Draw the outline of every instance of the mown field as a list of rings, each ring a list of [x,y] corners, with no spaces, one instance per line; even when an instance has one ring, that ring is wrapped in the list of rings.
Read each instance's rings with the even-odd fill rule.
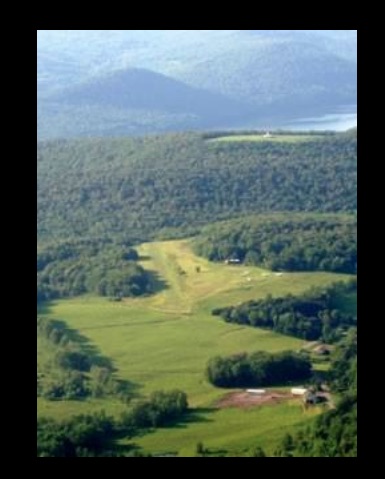
[[[284,143],[298,143],[302,142],[313,141],[322,138],[320,135],[296,135],[274,134],[267,137],[262,134],[257,134],[253,135],[252,134],[248,135],[235,135],[223,136],[209,140],[211,142],[261,142]]]
[[[140,398],[155,390],[178,388],[184,390],[188,395],[190,405],[196,410],[187,422],[143,436],[134,442],[151,452],[178,452],[183,456],[193,455],[196,442],[201,441],[211,450],[227,449],[235,454],[245,448],[258,445],[271,450],[286,429],[309,419],[318,411],[305,412],[297,401],[243,410],[233,408],[218,410],[214,407],[217,399],[226,392],[209,385],[204,376],[204,369],[208,359],[214,355],[261,350],[273,352],[288,349],[298,349],[304,344],[301,340],[258,329],[226,323],[211,315],[212,308],[264,297],[268,293],[275,295],[301,292],[313,285],[325,285],[349,276],[326,273],[286,273],[279,275],[256,267],[215,264],[192,254],[188,240],[147,243],[138,248],[143,266],[158,273],[157,294],[145,298],[127,299],[120,302],[111,302],[104,298],[85,297],[56,301],[46,306],[40,313],[65,321],[69,327],[78,330],[102,355],[112,359],[118,377],[132,382],[133,392]],[[38,399],[38,414],[64,418],[78,413],[103,409],[108,413],[117,414],[128,407],[116,400],[55,401],[51,402]],[[46,360],[44,346],[41,342],[38,351],[38,361]]]

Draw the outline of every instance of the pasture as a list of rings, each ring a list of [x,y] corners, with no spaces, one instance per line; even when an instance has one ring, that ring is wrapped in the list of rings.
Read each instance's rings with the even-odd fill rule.
[[[325,285],[350,276],[327,273],[286,273],[279,275],[256,267],[227,265],[210,262],[193,254],[188,240],[144,243],[138,249],[143,267],[158,273],[157,292],[151,296],[112,302],[105,298],[86,296],[52,302],[39,313],[64,321],[83,336],[103,355],[111,359],[116,370],[116,377],[131,381],[135,397],[144,397],[155,390],[179,388],[187,393],[190,406],[194,408],[196,419],[146,435],[135,441],[147,451],[157,452],[178,451],[180,455],[192,455],[197,442],[201,441],[210,449],[224,449],[236,452],[248,447],[259,445],[271,449],[287,429],[310,418],[316,411],[304,411],[297,401],[243,410],[235,409],[218,409],[212,406],[226,391],[214,387],[205,380],[204,372],[206,363],[211,356],[262,350],[272,352],[290,349],[297,350],[304,344],[302,340],[255,328],[226,323],[210,314],[213,308],[264,297],[268,293],[276,296],[304,291],[313,285]],[[76,414],[103,409],[108,413],[117,415],[128,407],[114,399],[52,402],[38,399],[38,414],[64,418]],[[39,359],[47,360],[40,342]]]

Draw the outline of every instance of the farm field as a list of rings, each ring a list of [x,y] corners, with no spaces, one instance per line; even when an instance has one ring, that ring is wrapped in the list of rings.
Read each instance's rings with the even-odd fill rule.
[[[283,143],[297,143],[317,140],[323,137],[319,135],[294,135],[276,134],[269,136],[265,136],[262,134],[252,134],[248,135],[235,135],[223,136],[215,138],[208,140],[213,143],[222,142],[260,142]]]
[[[279,404],[242,409],[238,408],[210,409],[197,410],[194,421],[182,423],[175,427],[159,429],[136,440],[136,444],[146,452],[150,452],[154,454],[178,453],[181,457],[194,457],[196,444],[202,442],[210,455],[217,456],[224,452],[230,452],[232,456],[240,455],[251,448],[261,446],[268,454],[272,454],[277,444],[284,434],[288,432],[293,433],[293,429],[300,427],[305,421],[311,421],[322,410],[316,407],[305,411],[299,399]]]
[[[302,340],[259,329],[226,323],[211,315],[212,308],[264,297],[268,293],[276,296],[304,291],[313,285],[326,285],[350,276],[327,273],[290,273],[276,274],[256,267],[228,265],[210,262],[195,255],[191,250],[188,240],[143,243],[138,249],[143,267],[157,273],[158,282],[156,295],[114,302],[104,298],[87,296],[57,301],[48,304],[38,313],[65,321],[69,327],[78,330],[102,355],[111,359],[116,369],[117,377],[131,381],[136,397],[143,397],[156,390],[179,388],[186,392],[196,420],[190,420],[170,428],[160,429],[134,441],[146,451],[161,453],[173,451],[185,456],[193,455],[196,442],[201,441],[211,450],[225,449],[236,453],[248,447],[262,445],[270,451],[288,428],[314,417],[318,410],[304,411],[298,400],[244,410],[236,408],[217,409],[214,404],[227,392],[209,385],[204,376],[205,365],[211,356],[262,350],[272,352],[289,349],[298,350],[303,344]],[[117,415],[128,407],[117,400],[53,401],[38,399],[38,414],[62,419],[76,414],[104,409],[109,414]],[[44,359],[44,346],[38,347],[38,361]]]

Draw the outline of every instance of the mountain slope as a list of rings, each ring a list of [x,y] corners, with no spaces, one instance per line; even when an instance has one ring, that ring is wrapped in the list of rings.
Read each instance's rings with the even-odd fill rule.
[[[79,85],[67,89],[52,96],[52,100],[75,105],[105,105],[123,108],[136,108],[151,109],[176,113],[194,114],[206,118],[229,115],[236,110],[237,103],[219,94],[212,93],[185,85],[181,82],[149,70],[130,68],[99,77]]]
[[[256,106],[273,105],[284,110],[292,109],[294,105],[304,107],[313,107],[354,102],[356,97],[356,85],[355,80],[356,68],[355,64],[331,54],[327,51],[304,42],[295,42],[279,41],[275,39],[274,41],[246,47],[240,52],[236,49],[227,52],[214,58],[186,68],[177,76],[190,84],[213,91],[219,91],[223,94],[235,99],[251,103]]]
[[[343,105],[356,103],[357,31],[240,30],[142,31],[108,30],[72,31],[38,31],[38,138],[107,135],[138,134],[170,130],[244,127],[248,125],[263,127],[267,123],[272,126],[284,119],[328,113]]]
[[[175,134],[131,139],[99,139],[45,142],[38,145],[38,235],[40,239],[65,238],[69,237],[119,235],[147,240],[157,235],[162,228],[172,227],[195,228],[214,221],[246,214],[273,211],[320,211],[327,212],[352,211],[356,209],[356,137],[345,135],[327,135],[301,142],[212,142],[205,135],[191,134]]]
[[[77,131],[88,135],[123,134],[144,133],[147,124],[152,131],[163,131],[167,129],[186,129],[196,127],[219,127],[229,122],[235,121],[240,115],[247,117],[248,108],[236,101],[218,94],[188,86],[179,81],[148,70],[130,68],[94,78],[88,81],[56,91],[41,99],[38,110],[38,126],[42,136],[54,136],[63,130],[62,122],[75,136]]]

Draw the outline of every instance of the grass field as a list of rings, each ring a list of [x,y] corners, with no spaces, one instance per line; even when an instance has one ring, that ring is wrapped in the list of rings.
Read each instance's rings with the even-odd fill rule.
[[[261,142],[284,143],[297,143],[309,141],[313,141],[321,138],[321,135],[295,135],[273,134],[269,137],[266,137],[262,134],[236,135],[223,136],[216,138],[211,139],[208,141],[213,142]]]
[[[226,323],[211,315],[211,308],[263,297],[268,293],[279,296],[288,293],[298,293],[314,285],[324,285],[349,276],[326,273],[285,273],[280,276],[257,267],[235,266],[211,263],[193,254],[187,240],[146,243],[138,248],[144,268],[155,271],[160,279],[157,294],[145,298],[127,299],[121,302],[111,302],[103,298],[83,297],[53,302],[40,313],[62,320],[85,336],[103,355],[110,358],[117,370],[117,376],[132,382],[134,391],[140,397],[158,389],[180,388],[186,392],[191,406],[197,408],[198,420],[146,435],[136,441],[148,451],[178,451],[182,455],[191,455],[196,443],[201,441],[210,448],[224,448],[234,452],[248,446],[267,443],[271,447],[287,428],[305,421],[308,416],[297,403],[262,407],[246,411],[235,409],[217,410],[211,408],[224,391],[213,387],[205,380],[204,369],[208,359],[215,355],[259,350],[274,351],[300,348],[304,341],[265,330]],[[81,412],[105,409],[107,413],[118,414],[127,407],[115,400],[58,401],[51,402],[38,399],[38,414],[64,418]]]
[[[157,454],[166,453],[177,453],[183,457],[194,456],[196,444],[201,441],[212,455],[218,455],[222,452],[231,452],[231,455],[242,455],[251,447],[261,446],[268,455],[272,454],[280,438],[287,432],[293,433],[293,429],[312,419],[321,411],[317,408],[305,410],[297,399],[291,402],[247,409],[228,408],[213,410],[205,409],[197,411],[193,422],[182,423],[176,427],[160,429],[144,436],[135,441],[144,451]]]

